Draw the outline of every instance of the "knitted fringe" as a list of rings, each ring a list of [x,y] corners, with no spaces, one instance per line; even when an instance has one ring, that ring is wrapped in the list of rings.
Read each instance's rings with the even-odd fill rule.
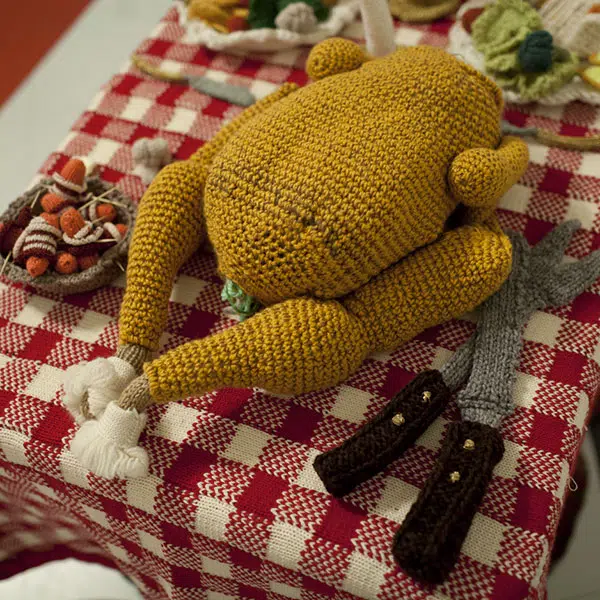
[[[147,475],[148,469],[148,456],[145,450],[137,445],[140,435],[146,425],[146,414],[131,410],[124,410],[111,401],[98,421],[93,420],[85,422],[77,432],[71,444],[71,451],[91,472],[99,476],[111,479],[116,477],[124,479],[137,478]]]

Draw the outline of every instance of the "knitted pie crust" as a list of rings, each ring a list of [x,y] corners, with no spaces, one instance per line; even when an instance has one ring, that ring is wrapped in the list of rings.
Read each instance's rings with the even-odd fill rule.
[[[417,0],[389,0],[390,13],[404,22],[423,23],[430,22],[444,17],[456,11],[460,4],[460,0],[442,0],[432,3],[420,2]]]
[[[60,293],[64,295],[89,291],[107,285],[122,273],[122,269],[117,263],[125,264],[134,223],[136,210],[135,206],[132,201],[117,190],[115,190],[106,197],[123,205],[115,206],[120,222],[127,225],[128,230],[124,238],[101,255],[97,264],[84,271],[68,275],[51,272],[35,278],[30,275],[26,269],[9,261],[4,270],[4,275],[13,282],[26,284],[41,290]],[[43,194],[47,186],[52,183],[52,179],[46,178],[12,202],[4,213],[0,216],[0,220],[12,220],[16,218],[23,207],[31,205],[38,194]],[[113,188],[112,184],[103,181],[96,176],[87,180],[87,190],[97,196]],[[0,261],[4,262],[5,256],[0,255]]]
[[[462,25],[461,20],[464,13],[473,8],[479,8],[487,5],[490,1],[480,0],[471,0],[463,4],[457,14],[456,22],[450,30],[448,51],[460,58],[481,72],[485,73],[484,56],[474,46],[471,37]],[[576,99],[593,105],[600,105],[600,91],[595,90],[577,76],[573,81],[554,93],[539,99],[538,103],[544,105],[563,105]],[[532,103],[530,99],[524,99],[514,91],[503,89],[503,96],[508,103],[522,104]]]
[[[186,42],[202,44],[213,50],[237,49],[246,51],[263,52],[278,51],[303,45],[311,46],[329,37],[335,36],[346,26],[354,21],[359,10],[358,0],[341,0],[331,8],[329,17],[323,22],[318,24],[314,31],[307,33],[298,33],[281,29],[258,29],[232,32],[228,34],[220,33],[198,19],[188,19],[185,3],[181,0],[176,0],[175,4],[179,14],[179,23],[187,28]]]

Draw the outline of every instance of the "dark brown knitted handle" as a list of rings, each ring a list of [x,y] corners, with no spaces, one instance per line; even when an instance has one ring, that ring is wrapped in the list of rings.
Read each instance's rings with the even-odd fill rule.
[[[394,556],[404,571],[419,581],[436,584],[444,581],[456,561],[473,518],[482,500],[496,464],[501,460],[504,450],[504,444],[497,430],[487,425],[471,422],[463,422],[451,424],[438,461],[424,488],[394,538],[393,549]]]
[[[450,397],[450,393],[439,371],[431,370],[420,374],[391,400],[378,414],[338,447],[317,456],[314,462],[314,468],[329,492],[333,495],[339,497],[351,492],[354,488],[379,472],[403,454],[429,426],[442,411]]]

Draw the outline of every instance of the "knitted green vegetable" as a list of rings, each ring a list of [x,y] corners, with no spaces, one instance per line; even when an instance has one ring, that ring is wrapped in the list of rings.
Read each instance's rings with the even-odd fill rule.
[[[223,288],[221,297],[223,301],[227,301],[231,306],[233,310],[237,313],[242,321],[256,313],[260,309],[260,305],[255,298],[247,294],[234,282],[229,279],[227,279]]]
[[[269,28],[280,28],[302,33],[310,31],[321,21],[325,20],[329,14],[329,9],[319,0],[250,0],[249,7],[248,23],[252,29]]]
[[[527,73],[535,73],[548,71],[552,65],[553,56],[552,52],[553,48],[553,38],[551,34],[544,30],[536,31],[530,33],[521,44],[518,51],[518,57],[522,70]]]
[[[472,23],[472,39],[475,46],[485,57],[485,70],[496,82],[502,88],[514,90],[525,100],[535,101],[557,91],[572,80],[576,74],[579,60],[575,54],[552,46],[552,36],[543,30],[543,25],[539,13],[523,0],[497,0],[495,3],[488,5],[480,16]]]

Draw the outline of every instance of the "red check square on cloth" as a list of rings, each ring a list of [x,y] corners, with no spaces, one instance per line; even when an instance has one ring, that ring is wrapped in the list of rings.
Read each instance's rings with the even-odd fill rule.
[[[277,397],[260,390],[223,390],[169,405],[152,407],[141,443],[149,451],[151,475],[138,481],[107,481],[87,472],[68,450],[77,426],[60,402],[64,369],[75,363],[113,354],[117,344],[117,319],[125,278],[112,286],[64,299],[0,281],[0,559],[53,545],[116,565],[135,582],[146,598],[350,600],[356,598],[387,600],[432,598],[514,600],[544,597],[549,558],[571,471],[600,381],[600,288],[597,284],[566,307],[536,313],[527,326],[514,397],[517,410],[501,426],[506,448],[453,572],[444,584],[432,589],[416,584],[395,565],[390,549],[391,541],[432,468],[448,423],[460,417],[452,404],[404,457],[341,501],[328,496],[311,467],[315,455],[343,441],[421,370],[443,364],[475,327],[469,320],[456,320],[431,329],[391,354],[372,356],[352,378],[336,388],[292,398]],[[101,165],[101,175],[138,201],[145,188],[133,170],[130,147],[139,136],[164,136],[177,159],[185,159],[241,109],[179,85],[153,81],[131,68],[115,76],[100,92],[41,170],[47,174],[61,167],[70,156],[84,155]],[[532,244],[564,219],[578,217],[583,223],[566,253],[575,260],[600,247],[600,156],[531,145],[531,165],[522,180],[502,200],[499,213],[504,226],[522,232]],[[172,9],[137,51],[160,67],[213,77],[243,85],[262,97],[285,81],[308,82],[303,67],[308,49],[289,50],[268,56],[227,56],[188,43]],[[220,298],[221,285],[212,255],[198,254],[183,267],[172,295],[169,321],[162,339],[162,351],[233,325]],[[516,125],[538,126],[563,134],[600,133],[600,109],[574,102],[564,108],[507,107],[506,118]],[[426,26],[397,26],[399,43],[445,45],[449,20]],[[344,32],[350,38],[362,37],[358,21]]]

